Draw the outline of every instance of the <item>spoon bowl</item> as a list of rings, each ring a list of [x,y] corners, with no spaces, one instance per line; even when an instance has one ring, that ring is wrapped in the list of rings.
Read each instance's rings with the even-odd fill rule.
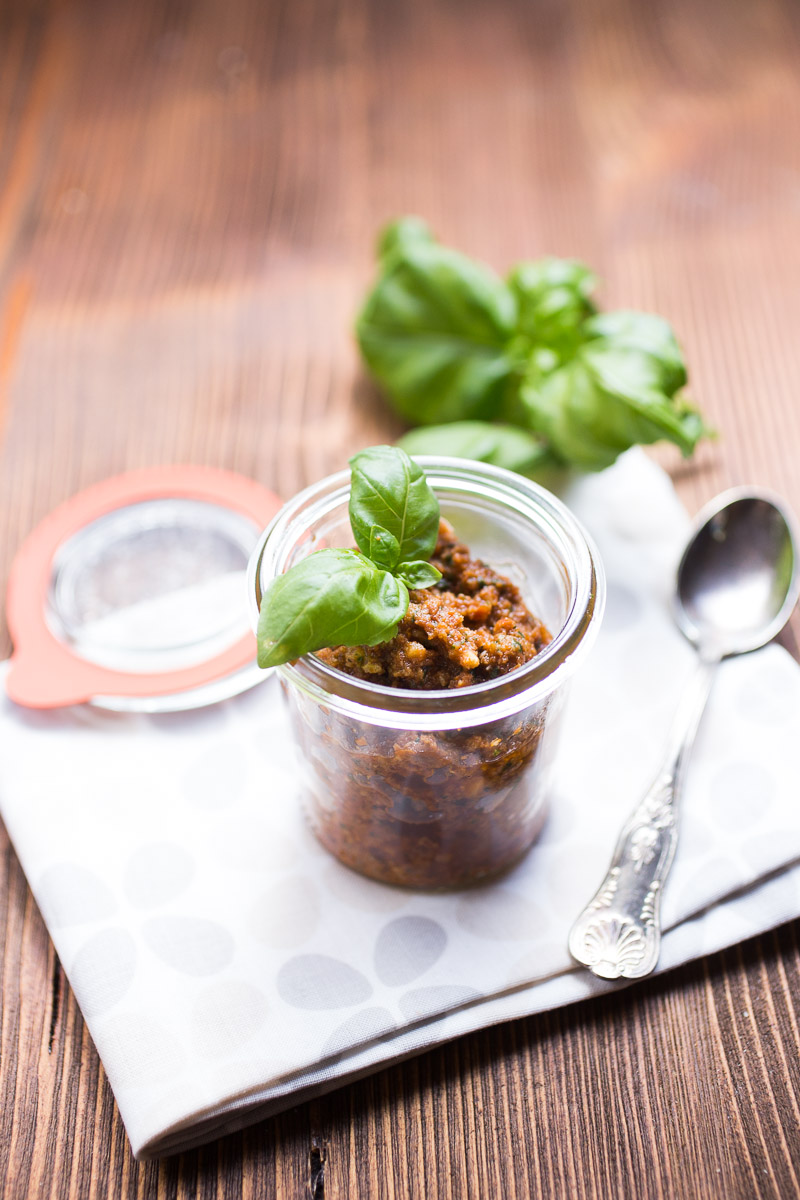
[[[795,549],[797,542],[792,519],[778,498],[769,493],[753,490],[733,489],[722,494],[701,511],[678,569],[673,613],[680,628],[704,659],[713,659],[754,650],[770,641],[784,626],[800,594],[800,563]]]

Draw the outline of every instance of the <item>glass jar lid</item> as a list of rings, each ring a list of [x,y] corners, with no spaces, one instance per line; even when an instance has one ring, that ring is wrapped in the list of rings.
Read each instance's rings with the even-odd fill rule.
[[[8,620],[15,647],[6,690],[14,701],[33,707],[51,707],[85,701],[116,710],[166,711],[200,706],[245,690],[265,677],[255,664],[255,641],[249,626],[245,589],[246,565],[263,525],[279,506],[278,498],[252,481],[230,473],[201,467],[177,466],[129,473],[106,481],[77,495],[54,512],[31,534],[16,558],[9,583]]]

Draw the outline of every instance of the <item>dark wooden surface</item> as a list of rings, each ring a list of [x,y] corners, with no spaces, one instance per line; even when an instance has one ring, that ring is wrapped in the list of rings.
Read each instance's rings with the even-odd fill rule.
[[[800,10],[789,0],[508,0],[138,0],[2,0],[0,26],[0,586],[19,542],[48,510],[77,489],[125,468],[177,460],[214,463],[255,476],[285,494],[339,465],[356,446],[392,437],[399,428],[359,373],[348,327],[371,271],[372,238],[381,221],[401,212],[420,212],[448,240],[504,269],[515,259],[547,252],[585,257],[603,275],[606,303],[661,311],[673,321],[687,350],[696,398],[722,434],[688,465],[659,451],[691,509],[725,485],[754,481],[777,488],[800,510]],[[178,1159],[134,1163],[107,1082],[10,845],[2,834],[0,1177],[12,1197],[519,1197],[788,1197],[800,1194],[799,1025],[800,953],[794,925],[608,999],[478,1033]]]

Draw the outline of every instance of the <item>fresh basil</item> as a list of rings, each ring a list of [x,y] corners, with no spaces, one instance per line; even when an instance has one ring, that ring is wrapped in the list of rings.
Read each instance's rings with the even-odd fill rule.
[[[361,552],[373,558],[374,541],[381,538],[381,564],[391,571],[398,563],[429,557],[435,547],[439,529],[439,505],[421,467],[400,448],[389,446],[375,446],[360,452],[351,459],[351,482],[349,514],[355,540]],[[391,542],[384,536],[388,532]]]
[[[430,556],[436,546],[439,524],[439,504],[421,469],[401,448],[381,446],[362,451],[351,460],[350,522],[359,550],[325,549],[314,552],[271,582],[262,599],[257,633],[259,666],[266,668],[286,663],[321,648],[342,645],[375,645],[392,639],[408,609],[410,588],[427,588],[441,578],[440,572],[420,556]]]
[[[400,545],[396,537],[382,526],[375,524],[368,529],[366,556],[377,565],[384,569],[391,571],[397,564],[400,558]]]
[[[356,332],[362,355],[374,377],[384,386],[401,415],[418,423],[434,423],[470,417],[491,417],[500,404],[514,365],[505,348],[515,333],[517,304],[510,288],[488,268],[436,242],[422,222],[407,219],[390,226],[380,239],[381,275],[357,319]]]
[[[415,243],[434,243],[435,241],[431,231],[426,222],[419,218],[411,216],[390,223],[381,231],[377,244],[377,256],[385,262],[395,251],[402,251]]]
[[[405,218],[387,227],[379,241],[379,276],[357,320],[356,333],[366,365],[400,414],[418,426],[460,425],[453,437],[458,453],[507,466],[534,475],[555,461],[589,470],[602,469],[633,444],[670,439],[688,456],[709,430],[681,393],[687,377],[683,354],[668,323],[658,316],[631,312],[598,313],[592,297],[596,279],[582,262],[552,258],[518,264],[505,281],[482,265],[436,242],[427,226],[417,218]],[[533,437],[526,452],[502,431],[490,448],[480,422],[519,427]],[[439,452],[439,428],[401,444],[415,453]]]
[[[258,662],[260,667],[269,667],[292,660],[321,647],[340,645],[373,645],[392,639],[408,607],[408,589],[402,581],[353,550],[323,549],[312,554],[273,581],[264,597],[258,625]]]
[[[409,589],[426,589],[436,583],[441,577],[441,572],[430,563],[422,560],[400,563],[396,572],[398,578],[404,582]]]
[[[597,311],[591,297],[597,280],[585,265],[574,260],[565,260],[549,257],[539,261],[519,263],[512,272],[508,281],[518,303],[517,329],[520,336],[527,341],[530,351],[546,350],[561,361],[571,356],[581,339],[582,323]]]
[[[558,458],[590,471],[611,465],[620,453],[636,443],[647,444],[666,438],[678,445],[685,455],[690,455],[698,439],[706,432],[700,415],[684,402],[678,391],[687,376],[670,326],[658,318],[636,313],[614,313],[593,318],[584,324],[585,340],[569,363],[545,373],[534,363],[522,383],[520,393],[521,419],[540,435]]]
[[[397,443],[410,455],[445,455],[481,461],[508,469],[527,476],[534,476],[555,465],[556,461],[542,440],[526,430],[514,426],[497,424],[481,421],[463,421],[442,425],[418,427],[405,434]]]

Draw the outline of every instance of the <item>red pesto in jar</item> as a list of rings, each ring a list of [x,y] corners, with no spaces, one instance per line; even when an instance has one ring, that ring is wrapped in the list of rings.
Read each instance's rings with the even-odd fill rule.
[[[442,574],[442,579],[431,588],[411,591],[408,613],[400,624],[395,639],[377,646],[339,647],[318,651],[318,657],[325,663],[355,677],[387,686],[431,690],[469,686],[501,676],[531,660],[551,639],[543,624],[530,614],[515,584],[470,555],[468,549],[457,541],[450,525],[441,521],[438,541],[430,561]]]
[[[542,818],[536,778],[545,711],[542,703],[504,719],[462,729],[424,731],[393,729],[347,718],[326,707],[316,709],[299,696],[290,696],[290,707],[301,747],[323,785],[311,793],[309,816],[317,837],[342,861],[362,873],[388,883],[425,888],[450,888],[480,881],[506,869],[526,851],[537,834]],[[443,521],[431,561],[443,575],[433,588],[411,591],[409,610],[393,640],[375,647],[339,647],[318,651],[318,658],[330,667],[383,686],[421,690],[462,688],[490,680],[524,665],[551,641],[547,629],[526,607],[516,585],[472,556]]]

